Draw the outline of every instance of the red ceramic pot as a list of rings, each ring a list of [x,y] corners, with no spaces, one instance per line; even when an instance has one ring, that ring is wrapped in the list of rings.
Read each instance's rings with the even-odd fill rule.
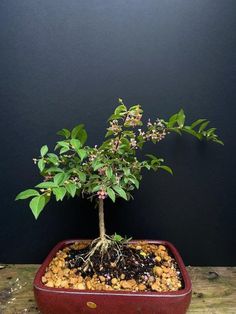
[[[192,290],[190,279],[180,255],[176,249],[171,243],[164,241],[147,240],[148,243],[157,244],[161,244],[167,247],[174,257],[178,265],[181,272],[184,284],[184,288],[178,291],[168,292],[140,292],[118,291],[98,291],[55,288],[46,287],[41,280],[47,267],[58,251],[75,242],[87,241],[89,240],[69,240],[61,242],[54,247],[39,269],[34,280],[34,291],[36,302],[41,313],[46,314],[89,314],[93,313],[100,314],[172,314],[182,314],[186,312],[190,303]],[[139,241],[132,241],[133,244]]]

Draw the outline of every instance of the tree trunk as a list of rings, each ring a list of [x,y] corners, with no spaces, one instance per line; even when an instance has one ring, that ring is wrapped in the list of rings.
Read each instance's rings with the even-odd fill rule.
[[[105,238],[105,231],[106,233],[105,229],[104,214],[104,203],[103,199],[99,199],[99,228],[100,238],[103,239]]]

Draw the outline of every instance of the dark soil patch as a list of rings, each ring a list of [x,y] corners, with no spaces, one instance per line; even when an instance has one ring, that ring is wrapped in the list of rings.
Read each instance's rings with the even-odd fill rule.
[[[78,244],[67,247],[58,253],[51,263],[42,281],[48,286],[69,288],[99,290],[119,290],[144,291],[175,291],[183,288],[183,280],[177,264],[170,252],[162,245],[155,245],[141,242],[143,243],[131,245],[125,245],[121,247],[121,257],[117,262],[117,252],[114,247],[110,247],[101,260],[101,255],[98,250],[91,257],[91,263],[86,270],[83,270],[84,260],[90,249],[88,245],[84,247]]]

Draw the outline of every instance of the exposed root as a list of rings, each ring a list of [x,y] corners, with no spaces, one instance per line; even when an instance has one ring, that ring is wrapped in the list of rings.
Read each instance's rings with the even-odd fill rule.
[[[90,250],[88,254],[84,256],[84,258],[81,257],[83,261],[83,266],[81,267],[83,271],[86,271],[89,267],[93,268],[93,264],[91,260],[91,257],[98,251],[100,252],[101,260],[101,268],[102,266],[103,259],[105,254],[108,254],[108,258],[109,256],[109,248],[113,247],[117,254],[116,260],[113,263],[117,264],[123,257],[121,249],[122,244],[115,241],[110,237],[108,235],[104,235],[101,239],[101,237],[97,238],[91,242],[90,246]]]

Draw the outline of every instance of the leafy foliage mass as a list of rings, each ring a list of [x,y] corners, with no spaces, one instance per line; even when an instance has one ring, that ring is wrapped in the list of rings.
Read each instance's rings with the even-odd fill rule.
[[[142,177],[141,173],[143,168],[156,171],[162,169],[172,174],[171,168],[164,164],[164,160],[151,154],[146,154],[144,161],[137,157],[137,151],[143,148],[144,144],[149,141],[155,144],[164,139],[169,133],[174,132],[180,134],[187,133],[195,137],[200,140],[204,139],[221,144],[224,144],[215,133],[216,128],[208,128],[209,121],[205,119],[198,119],[189,125],[185,125],[185,115],[182,109],[177,113],[173,115],[166,121],[162,119],[157,119],[151,123],[150,119],[144,126],[142,119],[143,111],[140,105],[135,105],[129,108],[125,106],[122,99],[119,99],[119,105],[115,110],[108,120],[109,124],[105,137],[105,141],[99,146],[90,147],[85,144],[87,139],[87,133],[82,123],[70,130],[64,128],[57,133],[63,138],[55,146],[54,153],[50,152],[47,145],[42,146],[40,150],[40,157],[33,160],[38,167],[43,178],[42,182],[36,185],[34,189],[28,189],[18,194],[15,200],[32,198],[29,205],[36,219],[52,197],[55,197],[56,201],[61,201],[66,197],[73,197],[80,196],[98,200],[108,198],[115,202],[118,196],[126,200],[132,199],[132,190],[138,189]]]

